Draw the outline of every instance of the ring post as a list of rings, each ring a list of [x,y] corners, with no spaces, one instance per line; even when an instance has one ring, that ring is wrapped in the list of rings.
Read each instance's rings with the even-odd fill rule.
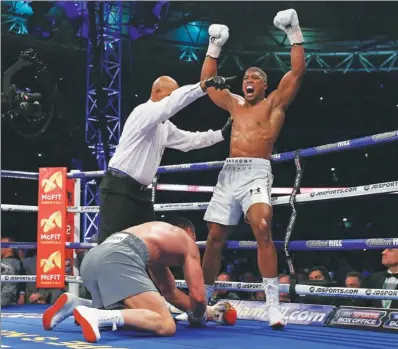
[[[81,179],[77,178],[74,178],[74,199],[73,206],[81,206]],[[74,231],[73,242],[81,242],[81,215],[74,215]],[[77,255],[75,250],[73,250],[73,276],[79,276],[79,269],[77,259]],[[68,291],[79,297],[79,283],[68,283]],[[71,170],[70,173],[80,173],[80,170]]]

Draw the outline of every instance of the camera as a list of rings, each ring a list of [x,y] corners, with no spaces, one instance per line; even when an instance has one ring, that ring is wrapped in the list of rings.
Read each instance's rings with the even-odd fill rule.
[[[20,135],[29,138],[33,138],[45,132],[49,125],[55,114],[55,97],[57,93],[57,85],[54,84],[53,91],[45,95],[41,93],[33,92],[28,88],[22,89],[11,83],[12,77],[20,70],[33,65],[37,70],[38,74],[44,75],[48,75],[48,70],[46,65],[39,59],[37,54],[31,48],[20,53],[19,60],[6,71],[3,76],[3,90],[1,96],[2,118],[10,121],[15,131]],[[27,124],[34,124],[39,125],[40,129],[30,133],[26,133],[16,126],[21,121]],[[43,102],[45,102],[46,108],[43,108]],[[47,82],[48,86],[52,82]]]

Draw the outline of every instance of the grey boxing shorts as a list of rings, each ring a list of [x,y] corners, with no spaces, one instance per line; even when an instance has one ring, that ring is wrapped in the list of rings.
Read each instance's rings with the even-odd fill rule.
[[[92,249],[85,255],[82,262],[80,271],[83,282],[85,286],[91,294],[94,308],[98,308],[113,309],[119,307],[123,307],[122,301],[127,298],[145,292],[152,291],[159,292],[146,272],[146,268],[149,257],[149,253],[146,245],[143,240],[132,234],[121,232],[112,235],[106,239],[103,243]]]

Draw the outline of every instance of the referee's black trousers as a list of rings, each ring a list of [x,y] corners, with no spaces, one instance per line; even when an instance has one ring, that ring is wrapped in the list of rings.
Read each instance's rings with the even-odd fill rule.
[[[130,227],[152,221],[155,221],[156,218],[153,204],[151,200],[151,191],[140,184],[130,177],[113,172],[108,170],[102,180],[99,189],[99,198],[100,202],[99,217],[99,243],[103,242],[105,239],[114,233],[122,231]]]

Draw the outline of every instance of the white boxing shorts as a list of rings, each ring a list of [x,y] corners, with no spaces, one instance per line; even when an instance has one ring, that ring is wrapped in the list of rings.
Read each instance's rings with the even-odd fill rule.
[[[219,174],[218,181],[211,200],[204,216],[205,221],[217,223],[223,225],[238,225],[242,213],[246,216],[248,209],[254,204],[259,203],[263,203],[271,206],[271,192],[273,180],[271,165],[269,160],[258,158],[227,158],[222,169]]]

